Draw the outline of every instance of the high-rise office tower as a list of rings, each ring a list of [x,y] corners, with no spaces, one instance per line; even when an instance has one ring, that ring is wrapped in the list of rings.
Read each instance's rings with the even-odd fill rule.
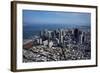
[[[81,44],[83,44],[85,40],[84,32],[82,32],[82,34],[80,36],[80,40]]]
[[[79,40],[79,31],[76,27],[76,29],[74,29],[74,38],[77,43]]]
[[[48,35],[48,30],[46,28],[44,31],[44,36],[47,37]]]
[[[56,36],[55,31],[52,31],[51,33],[51,37],[52,39],[56,38]]]
[[[63,40],[64,42],[63,35],[63,30],[61,28],[60,33],[60,42],[62,45],[63,47]]]
[[[48,31],[48,45],[49,45],[51,37],[51,31]]]
[[[48,31],[48,39],[50,42],[50,31]]]
[[[63,44],[63,36],[61,36],[60,42]]]
[[[39,38],[39,44],[42,45],[43,43],[42,38]]]
[[[42,40],[44,41],[48,39],[48,30],[46,28],[43,32]]]

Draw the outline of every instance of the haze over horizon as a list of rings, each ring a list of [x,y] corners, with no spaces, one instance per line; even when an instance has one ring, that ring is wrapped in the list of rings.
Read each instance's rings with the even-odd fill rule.
[[[65,12],[51,11],[44,11],[30,10],[23,10],[23,25],[30,25],[41,24],[45,25],[43,24],[65,24],[80,25],[90,25],[91,23],[91,14],[90,13],[86,13],[72,12]]]

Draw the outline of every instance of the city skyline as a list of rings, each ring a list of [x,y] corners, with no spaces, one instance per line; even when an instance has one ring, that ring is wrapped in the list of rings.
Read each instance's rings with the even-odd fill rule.
[[[77,28],[73,29],[65,29],[67,30],[60,29],[52,31],[47,30],[41,31],[40,30],[40,35],[36,36],[38,37],[34,37],[30,39],[28,39],[23,41],[23,62],[27,63],[28,62],[39,62],[54,61],[70,60],[84,60],[91,59],[91,40],[90,35],[91,37],[90,31],[83,32],[85,31],[80,30]]]

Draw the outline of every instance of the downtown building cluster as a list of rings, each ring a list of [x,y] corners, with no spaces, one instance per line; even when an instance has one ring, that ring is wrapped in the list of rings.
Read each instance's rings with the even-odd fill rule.
[[[56,47],[63,47],[61,48],[66,47],[71,44],[79,44],[77,43],[83,44],[90,41],[90,33],[89,32],[85,32],[80,30],[76,28],[74,29],[59,29],[51,31],[50,30],[46,30],[46,29],[42,31],[40,31],[40,33],[38,37],[36,38],[34,38],[33,43],[33,45],[43,45],[49,47],[47,48]]]

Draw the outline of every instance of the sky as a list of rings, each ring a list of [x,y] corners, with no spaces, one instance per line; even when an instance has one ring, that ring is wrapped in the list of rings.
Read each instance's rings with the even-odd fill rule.
[[[43,24],[70,24],[74,25],[72,24],[81,25],[90,25],[91,23],[91,14],[90,13],[86,13],[72,12],[67,12],[53,11],[44,11],[30,10],[23,10],[23,21],[24,25],[28,25]]]

